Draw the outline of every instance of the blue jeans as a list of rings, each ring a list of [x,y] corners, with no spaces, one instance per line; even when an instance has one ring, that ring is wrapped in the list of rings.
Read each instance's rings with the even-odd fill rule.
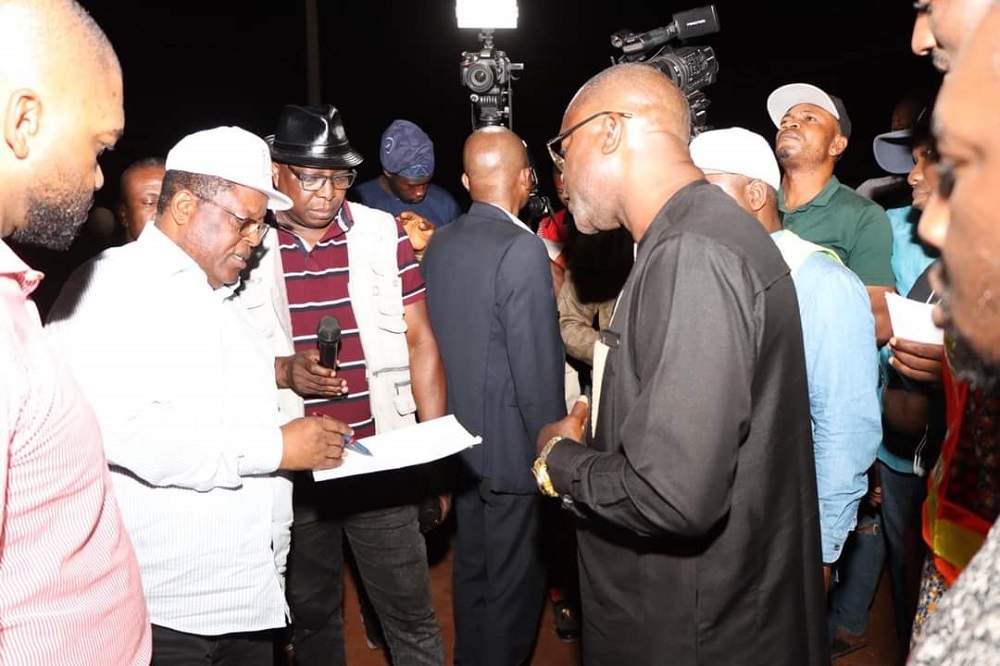
[[[419,530],[417,505],[386,507],[338,515],[329,510],[329,503],[318,503],[296,504],[287,581],[287,593],[293,620],[296,663],[300,666],[339,666],[346,663],[343,632],[344,535],[353,552],[361,579],[381,622],[392,664],[421,666],[444,665],[443,640],[432,603],[425,540]]]
[[[927,495],[927,478],[899,472],[879,462],[882,491],[881,515],[887,550],[887,565],[892,585],[893,606],[900,646],[908,646],[919,593],[921,569],[926,552],[921,532],[922,526],[922,505]]]
[[[857,526],[849,538],[838,565],[838,581],[831,591],[829,620],[831,637],[838,628],[856,636],[867,632],[869,620],[869,609],[874,598],[885,559],[885,547],[879,510],[871,505],[865,498],[860,502]]]

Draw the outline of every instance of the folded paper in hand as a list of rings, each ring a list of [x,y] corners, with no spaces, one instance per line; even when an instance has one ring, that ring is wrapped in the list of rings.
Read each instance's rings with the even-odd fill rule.
[[[340,466],[329,470],[314,470],[313,475],[315,480],[320,481],[401,468],[433,461],[456,453],[462,450],[481,443],[481,438],[468,432],[452,414],[405,428],[358,440],[373,453],[369,456],[348,452]]]
[[[932,317],[934,305],[906,298],[895,293],[886,293],[886,299],[894,338],[929,344],[943,345],[943,331],[934,324]]]

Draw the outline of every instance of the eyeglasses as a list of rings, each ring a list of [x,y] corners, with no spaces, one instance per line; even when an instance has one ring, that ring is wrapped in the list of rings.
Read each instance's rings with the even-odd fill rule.
[[[265,220],[258,220],[241,216],[229,209],[213,201],[201,196],[194,194],[199,200],[224,212],[231,216],[236,221],[239,233],[244,237],[251,237],[256,236],[259,242],[265,237],[270,227]]]
[[[546,146],[550,156],[557,169],[561,172],[564,166],[564,160],[561,142],[583,126],[600,117],[607,115],[619,115],[625,118],[631,118],[635,115],[629,112],[607,111],[601,111],[588,117],[560,133],[555,137],[546,142]]]
[[[309,174],[301,173],[289,165],[285,165],[291,173],[295,176],[303,190],[312,192],[321,190],[326,184],[328,180],[332,183],[333,187],[338,190],[345,190],[351,187],[358,173],[352,170],[347,173],[336,174],[331,176],[325,176],[314,174]]]

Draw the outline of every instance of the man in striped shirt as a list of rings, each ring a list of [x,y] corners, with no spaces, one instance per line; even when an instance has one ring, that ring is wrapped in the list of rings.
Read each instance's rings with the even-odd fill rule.
[[[242,298],[274,345],[277,380],[286,415],[325,414],[348,423],[358,439],[446,414],[444,374],[425,306],[424,282],[405,230],[389,214],[344,200],[363,158],[349,146],[337,108],[288,106],[282,110],[276,134],[269,138],[274,186],[293,200],[291,209],[275,213],[276,232],[246,279]],[[294,516],[288,578],[288,597],[293,619],[295,657],[300,666],[344,664],[342,608],[344,536],[350,546],[362,581],[381,622],[392,662],[409,665],[444,664],[443,643],[431,600],[425,543],[419,529],[417,504],[425,494],[423,467],[316,483],[308,473],[294,479]],[[325,315],[338,318],[342,332],[336,371],[318,365],[317,326]]]
[[[99,429],[93,410],[44,336],[36,307],[29,296],[43,278],[0,240],[0,457],[4,461],[0,477],[0,661],[7,665],[38,664],[70,666],[149,664],[150,630],[136,559],[112,490]],[[4,139],[0,145],[0,238],[66,250],[86,216],[94,193],[104,182],[96,157],[117,142],[124,126],[121,65],[105,35],[80,6],[70,0],[5,0],[0,3],[0,106],[3,110]]]

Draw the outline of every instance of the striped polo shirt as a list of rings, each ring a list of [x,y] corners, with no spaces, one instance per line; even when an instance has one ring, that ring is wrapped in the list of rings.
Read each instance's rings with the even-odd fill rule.
[[[375,426],[370,403],[365,361],[356,321],[351,305],[348,291],[349,275],[347,233],[353,224],[349,204],[345,201],[340,212],[323,237],[311,250],[292,232],[279,227],[277,231],[289,303],[295,352],[314,350],[317,346],[317,327],[324,316],[335,316],[339,322],[342,332],[338,358],[339,376],[346,380],[349,392],[346,397],[334,399],[305,399],[306,415],[324,414],[343,421],[353,428],[358,438],[375,435]],[[425,284],[408,237],[402,226],[397,223],[397,255],[404,307],[425,298]]]

